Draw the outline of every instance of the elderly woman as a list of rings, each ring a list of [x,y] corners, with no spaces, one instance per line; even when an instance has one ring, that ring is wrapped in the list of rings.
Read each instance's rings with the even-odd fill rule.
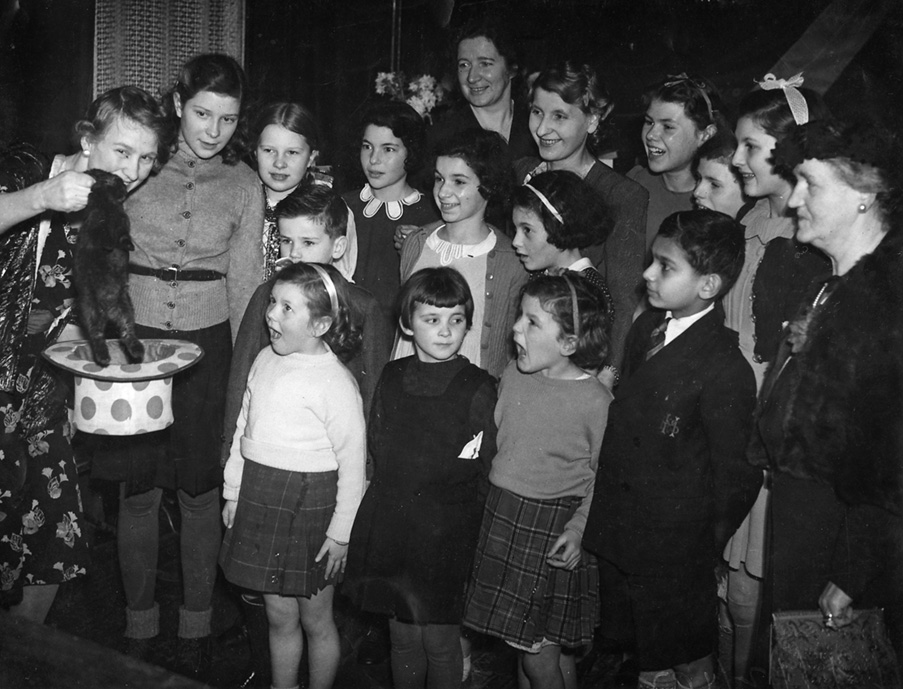
[[[0,603],[16,614],[43,623],[61,584],[86,573],[87,551],[66,403],[67,385],[40,355],[43,349],[58,339],[72,339],[73,267],[73,246],[94,179],[84,172],[97,168],[117,175],[131,193],[167,161],[172,130],[154,98],[137,87],[126,87],[109,90],[94,101],[75,129],[81,149],[72,155],[58,155],[49,161],[25,144],[0,153]]]
[[[890,137],[864,125],[852,125],[822,120],[805,125],[775,148],[776,163],[793,169],[798,181],[788,202],[798,213],[797,239],[823,251],[832,262],[833,276],[813,284],[811,295],[789,328],[762,390],[751,454],[752,463],[772,467],[773,479],[771,588],[774,609],[812,608],[817,602],[828,625],[839,627],[851,622],[854,602],[857,606],[884,605],[894,645],[900,653],[901,549],[903,534],[901,483],[903,450],[903,351],[903,193],[895,174],[900,159]]]
[[[431,148],[452,135],[463,130],[479,128],[499,133],[507,144],[508,154],[512,161],[524,156],[537,156],[537,151],[528,127],[529,108],[512,97],[512,81],[517,74],[518,64],[515,45],[506,29],[495,19],[482,19],[465,26],[456,38],[456,70],[458,82],[464,101],[450,108],[428,133],[428,143]]]

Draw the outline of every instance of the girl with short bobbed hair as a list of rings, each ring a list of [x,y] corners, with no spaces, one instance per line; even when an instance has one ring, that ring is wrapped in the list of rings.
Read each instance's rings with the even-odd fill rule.
[[[515,318],[518,291],[527,278],[508,237],[485,220],[488,206],[493,202],[503,208],[511,190],[511,172],[501,136],[492,132],[477,129],[463,132],[444,142],[437,151],[434,176],[433,197],[441,213],[442,221],[419,228],[408,236],[401,249],[401,274],[402,282],[416,271],[426,267],[451,266],[463,273],[474,296],[475,306],[473,326],[467,333],[461,351],[473,363],[496,376],[500,375],[512,354],[510,333]],[[399,337],[392,358],[396,359],[414,353],[411,339]]]
[[[535,176],[547,171],[568,170],[580,176],[595,192],[611,218],[612,227],[610,236],[600,227],[597,238],[582,252],[607,279],[613,299],[614,319],[611,362],[616,365],[620,363],[624,341],[638,302],[637,295],[645,260],[645,218],[648,194],[640,185],[624,177],[599,160],[610,130],[609,119],[614,106],[606,88],[592,66],[564,61],[541,72],[534,82],[531,95],[530,130],[539,150],[540,158],[525,158],[515,162],[515,176],[518,182],[528,182]]]

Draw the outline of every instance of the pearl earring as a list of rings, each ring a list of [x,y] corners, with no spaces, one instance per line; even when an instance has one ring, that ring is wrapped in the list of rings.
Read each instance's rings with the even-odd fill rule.
[[[868,210],[867,205],[863,203],[858,206],[858,212],[860,213],[864,213]]]

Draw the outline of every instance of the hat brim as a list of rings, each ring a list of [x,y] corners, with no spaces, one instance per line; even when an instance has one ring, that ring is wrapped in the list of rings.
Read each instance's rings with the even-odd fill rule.
[[[118,340],[111,339],[107,341],[112,361],[108,366],[102,367],[94,361],[90,344],[88,340],[75,340],[57,343],[46,348],[42,355],[53,364],[75,375],[96,380],[130,382],[156,380],[169,377],[194,365],[203,357],[203,349],[195,343],[182,340],[152,339],[141,339],[146,349],[143,363],[130,363]]]

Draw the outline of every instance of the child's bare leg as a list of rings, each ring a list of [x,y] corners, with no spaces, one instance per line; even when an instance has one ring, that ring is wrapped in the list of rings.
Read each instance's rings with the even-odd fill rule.
[[[310,598],[299,598],[301,623],[307,636],[310,677],[308,689],[329,689],[334,683],[340,660],[340,641],[333,614],[333,605],[334,585],[329,585]]]
[[[759,601],[761,597],[762,581],[750,575],[742,564],[739,570],[729,572],[728,604],[734,630],[733,661],[733,682],[746,681],[756,636]]]
[[[541,651],[535,654],[523,652],[520,655],[524,673],[529,681],[530,689],[564,689],[565,685],[560,666],[559,667],[560,646],[552,644],[542,647]]]
[[[59,588],[59,584],[49,585],[31,585],[23,587],[23,597],[21,602],[11,607],[9,611],[11,615],[25,618],[37,623],[43,624],[51,608]]]
[[[577,655],[572,652],[568,653],[562,652],[559,655],[559,666],[562,676],[565,689],[578,689],[577,678]]]
[[[292,597],[285,597],[278,594],[263,594],[269,626],[269,636],[273,687],[278,689],[295,687],[299,685],[298,674],[303,648],[303,636],[300,621],[299,599]]]
[[[714,658],[711,654],[689,663],[675,666],[674,669],[677,680],[678,689],[708,689],[712,684],[715,678],[715,671]]]

